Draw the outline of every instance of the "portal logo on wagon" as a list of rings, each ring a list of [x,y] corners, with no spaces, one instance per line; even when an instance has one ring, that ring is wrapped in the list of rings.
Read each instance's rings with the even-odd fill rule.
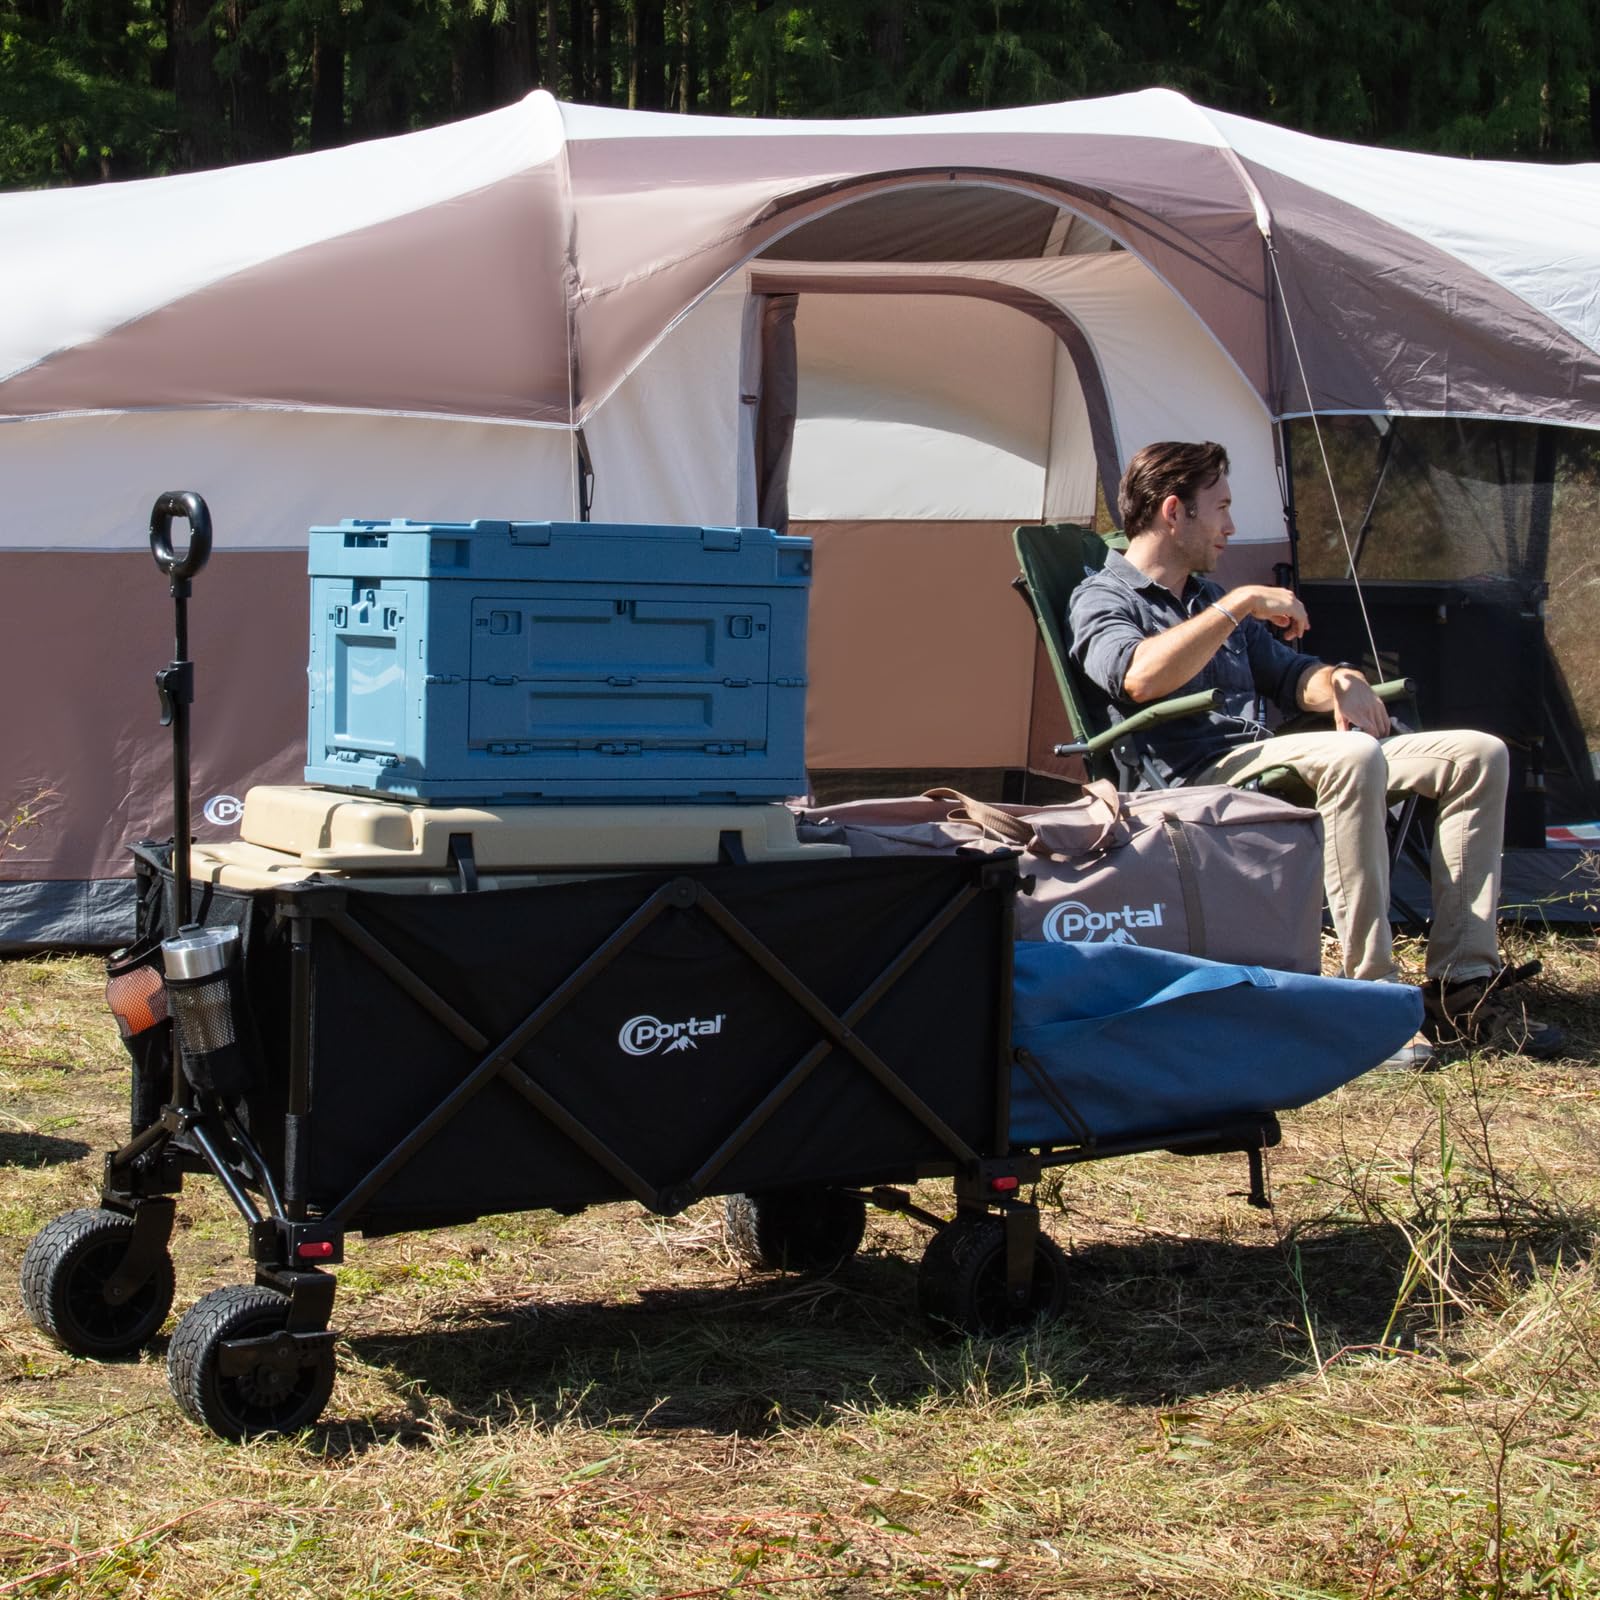
[[[693,1018],[677,1022],[664,1022],[652,1016],[642,1015],[630,1019],[622,1025],[618,1035],[618,1044],[623,1051],[632,1056],[647,1056],[659,1050],[662,1054],[698,1049],[696,1038],[721,1034],[726,1014],[720,1013],[710,1018]]]
[[[1133,930],[1159,928],[1164,925],[1164,902],[1157,902],[1145,907],[1125,906],[1119,909],[1096,911],[1079,902],[1066,901],[1055,906],[1044,918],[1043,931],[1046,941],[1059,943],[1100,942],[1124,944],[1139,942]]]
[[[230,826],[240,821],[244,808],[241,800],[230,794],[216,794],[206,801],[203,810],[204,818],[215,826]]]

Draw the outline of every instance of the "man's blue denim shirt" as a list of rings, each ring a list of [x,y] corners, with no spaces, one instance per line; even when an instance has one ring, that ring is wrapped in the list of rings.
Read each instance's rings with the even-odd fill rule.
[[[1172,693],[1182,695],[1214,688],[1221,691],[1221,710],[1161,724],[1143,736],[1143,744],[1170,782],[1178,783],[1234,747],[1266,738],[1264,699],[1291,716],[1298,708],[1298,694],[1303,680],[1321,665],[1318,659],[1291,649],[1254,618],[1244,619],[1199,674]],[[1118,551],[1109,552],[1103,569],[1084,579],[1072,593],[1067,620],[1071,655],[1078,668],[1105,694],[1113,722],[1139,708],[1123,691],[1125,674],[1138,643],[1205,610],[1224,593],[1216,583],[1198,575],[1189,576],[1180,599],[1141,572]]]

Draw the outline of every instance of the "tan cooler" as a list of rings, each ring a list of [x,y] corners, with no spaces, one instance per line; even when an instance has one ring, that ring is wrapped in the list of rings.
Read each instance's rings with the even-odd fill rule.
[[[362,877],[364,886],[406,892],[452,892],[458,888],[464,839],[480,889],[528,886],[604,871],[715,864],[734,840],[748,863],[833,859],[849,856],[848,846],[798,842],[794,815],[782,804],[447,807],[365,798],[311,786],[257,786],[246,793],[239,842],[195,846],[192,868],[195,880],[237,889],[255,889],[320,878]]]

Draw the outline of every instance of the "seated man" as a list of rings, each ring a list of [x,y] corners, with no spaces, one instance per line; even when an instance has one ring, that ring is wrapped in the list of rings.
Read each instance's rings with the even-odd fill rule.
[[[1386,710],[1358,669],[1298,653],[1267,630],[1271,622],[1293,641],[1308,631],[1307,613],[1292,590],[1249,584],[1225,592],[1208,578],[1232,534],[1227,454],[1218,444],[1163,442],[1136,453],[1120,482],[1119,506],[1130,547],[1076,587],[1069,614],[1073,659],[1109,699],[1113,715],[1153,700],[1214,688],[1221,691],[1221,710],[1169,723],[1146,734],[1145,745],[1169,783],[1239,783],[1270,768],[1291,766],[1314,791],[1325,834],[1324,883],[1347,977],[1393,981],[1386,826],[1388,792],[1415,792],[1437,801],[1438,822],[1432,857],[1433,917],[1427,952],[1424,998],[1430,1031],[1438,1041],[1509,1049],[1540,1057],[1561,1053],[1560,1030],[1529,1018],[1505,990],[1520,976],[1502,967],[1495,938],[1508,755],[1498,738],[1478,732],[1394,733]],[[1264,696],[1285,711],[1331,714],[1335,731],[1271,737],[1262,722]],[[1425,1068],[1433,1052],[1421,1035],[1392,1062]]]

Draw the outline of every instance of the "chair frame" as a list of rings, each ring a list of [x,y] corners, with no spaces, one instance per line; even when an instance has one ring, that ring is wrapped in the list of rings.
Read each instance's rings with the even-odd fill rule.
[[[1070,638],[1066,630],[1067,602],[1077,583],[1102,566],[1109,550],[1127,548],[1123,535],[1104,537],[1080,524],[1023,524],[1014,529],[1013,542],[1020,572],[1012,582],[1032,614],[1075,739],[1053,747],[1057,757],[1083,757],[1091,776],[1111,778],[1124,788],[1159,788],[1165,786],[1149,757],[1139,747],[1138,735],[1172,720],[1216,709],[1221,697],[1214,689],[1152,702],[1121,721],[1096,728],[1090,699],[1070,655]],[[1427,847],[1414,836],[1419,796],[1400,796],[1390,820],[1391,920],[1402,926],[1425,931],[1428,920],[1392,891],[1393,872],[1402,854],[1409,854],[1428,876]],[[1247,786],[1272,792],[1303,781],[1288,763],[1252,778]],[[1415,685],[1407,678],[1373,684],[1374,691],[1383,701],[1415,700]],[[1082,572],[1063,587],[1073,563],[1082,560]],[[1073,543],[1065,552],[1060,548],[1070,537]]]

